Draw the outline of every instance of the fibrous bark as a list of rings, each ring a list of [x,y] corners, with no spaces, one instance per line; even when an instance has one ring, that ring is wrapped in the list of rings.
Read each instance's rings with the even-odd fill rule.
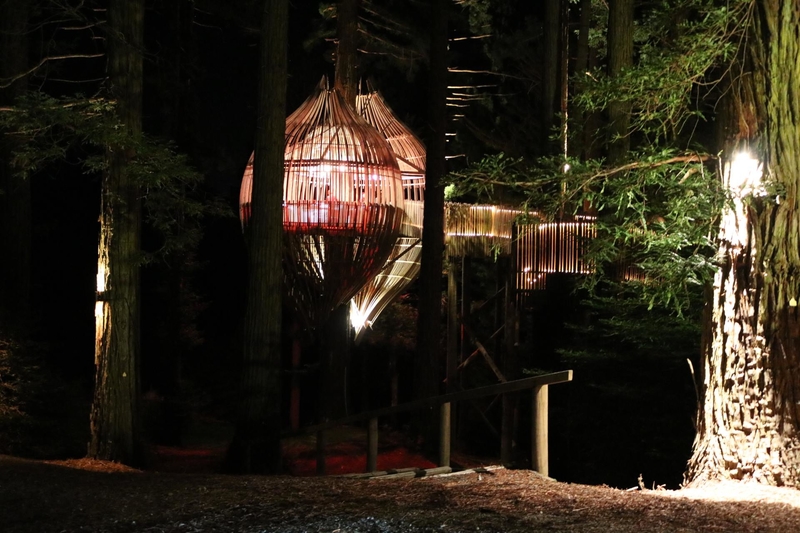
[[[608,43],[608,75],[613,78],[620,76],[625,69],[631,67],[633,63],[633,0],[609,0],[609,10],[607,39]],[[629,129],[631,109],[631,103],[623,100],[613,100],[608,106],[609,134],[608,161],[612,164],[620,163],[625,157],[630,147]]]
[[[284,153],[288,24],[288,0],[264,0],[261,27],[261,49],[259,71],[259,90],[252,198],[252,213],[247,235],[249,276],[247,306],[244,322],[243,371],[240,388],[241,395],[235,436],[229,450],[229,465],[236,471],[246,473],[276,473],[280,467],[280,376],[283,272],[282,268],[283,208]]]
[[[94,399],[91,412],[91,440],[89,446],[89,457],[137,465],[141,459],[141,447],[139,439],[139,303],[140,281],[139,275],[141,218],[141,193],[128,164],[135,154],[133,145],[141,133],[142,99],[142,56],[144,0],[111,0],[108,9],[108,72],[111,95],[116,101],[116,116],[129,141],[125,145],[109,145],[106,156],[108,166],[103,179],[102,189],[97,281],[95,364],[96,372]]]
[[[732,115],[728,132],[728,158],[732,158],[734,149],[746,148],[761,161],[765,189],[758,187],[745,189],[723,215],[719,241],[720,266],[714,281],[709,342],[704,351],[703,398],[698,418],[698,432],[686,477],[690,484],[719,479],[750,480],[773,485],[800,486],[800,310],[800,237],[798,183],[800,176],[800,92],[796,81],[800,75],[800,7],[796,2],[759,1],[750,25],[748,64],[753,68],[736,76],[730,91]],[[730,172],[722,173],[731,182]]]
[[[417,350],[415,361],[414,398],[422,398],[439,394],[439,368],[441,355],[441,310],[442,292],[441,288],[444,222],[444,187],[439,183],[445,172],[447,41],[447,25],[445,0],[431,0],[432,14],[430,40],[430,55],[429,96],[431,104],[427,149],[426,188],[424,201],[423,246],[421,257],[421,268],[418,289],[419,293],[417,341]]]

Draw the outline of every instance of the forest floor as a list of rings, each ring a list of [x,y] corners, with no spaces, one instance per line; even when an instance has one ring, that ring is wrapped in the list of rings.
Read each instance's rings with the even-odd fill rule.
[[[0,455],[0,531],[5,533],[40,532],[103,532],[196,533],[200,532],[285,533],[314,532],[342,533],[437,532],[533,532],[544,531],[601,532],[800,532],[800,490],[733,484],[714,484],[703,488],[674,491],[638,489],[626,491],[607,487],[560,483],[530,471],[487,468],[434,477],[410,479],[356,479],[339,476],[235,476],[210,473],[177,473],[178,458],[167,459],[161,472],[136,470],[114,463],[80,459],[61,461],[35,461]],[[183,454],[183,466],[197,472],[208,470],[213,452],[206,454]]]

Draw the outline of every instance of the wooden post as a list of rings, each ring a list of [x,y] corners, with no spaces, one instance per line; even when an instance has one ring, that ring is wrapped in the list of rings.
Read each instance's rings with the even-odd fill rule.
[[[532,469],[544,476],[549,476],[548,461],[548,385],[542,385],[532,389],[532,416],[531,439],[531,461]]]
[[[373,472],[377,470],[378,440],[378,417],[369,418],[368,429],[368,439],[367,462],[367,472]]]
[[[292,360],[291,358],[292,369],[290,399],[290,426],[293,431],[297,431],[300,426],[300,386],[298,373],[300,369],[302,348],[299,336],[299,326],[295,324],[293,333],[295,335],[292,341]]]
[[[317,475],[326,475],[325,443],[325,435],[324,430],[319,430],[316,434],[316,471]]]
[[[445,467],[450,466],[451,430],[451,403],[443,403],[440,407],[440,428],[439,451],[439,466]]]
[[[503,345],[502,353],[503,371],[507,379],[517,379],[517,370],[514,322],[515,309],[513,304],[514,292],[512,284],[513,278],[513,253],[515,249],[512,238],[512,253],[510,258],[504,258],[498,262],[498,280],[503,282],[504,299],[503,304]],[[514,464],[514,445],[516,432],[515,421],[516,417],[517,395],[512,393],[506,393],[502,398],[501,455],[501,463],[508,467]],[[500,309],[499,297],[496,304],[498,316]],[[498,351],[501,345],[497,341]]]
[[[458,284],[457,278],[458,270],[457,266],[458,262],[456,257],[449,258],[448,273],[447,312],[447,329],[446,392],[454,392],[456,389],[455,383],[458,364],[458,343],[459,333],[458,310],[458,292],[457,288]]]

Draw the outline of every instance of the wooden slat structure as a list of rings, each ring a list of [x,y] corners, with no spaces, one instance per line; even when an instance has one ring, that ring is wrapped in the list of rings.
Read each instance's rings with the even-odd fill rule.
[[[324,321],[333,309],[349,300],[383,267],[397,240],[404,217],[404,194],[400,171],[392,149],[381,134],[350,108],[337,91],[328,89],[324,79],[313,95],[286,119],[283,208],[285,290],[299,317],[307,327],[314,328]],[[240,215],[244,226],[251,216],[250,201],[252,190],[252,157],[244,174],[240,194]]]
[[[356,343],[360,340],[369,325],[376,320],[379,314],[419,276],[420,266],[426,155],[424,145],[395,115],[377,91],[357,96],[357,111],[385,137],[397,161],[402,177],[405,213],[401,226],[401,235],[396,241],[388,259],[381,271],[366,284],[351,301],[350,318],[355,331]]]
[[[512,231],[515,220],[523,211],[506,207],[493,205],[477,205],[448,202],[445,206],[445,218],[446,222],[445,239],[447,254],[451,257],[470,256],[487,257],[495,255],[511,255]]]
[[[597,235],[593,217],[577,217],[569,221],[544,222],[517,226],[516,256],[517,272],[516,289],[522,291],[541,290],[546,288],[546,279],[548,274],[590,274],[594,267],[586,258],[586,252],[589,241]]]

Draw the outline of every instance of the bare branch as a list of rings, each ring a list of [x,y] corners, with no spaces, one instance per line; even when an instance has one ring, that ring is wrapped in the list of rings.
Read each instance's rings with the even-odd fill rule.
[[[9,87],[16,81],[23,78],[36,71],[50,61],[70,59],[92,58],[96,58],[105,56],[104,52],[95,54],[73,54],[58,56],[49,56],[42,59],[38,64],[24,72],[18,74],[9,78],[4,79],[0,84],[0,89]]]

